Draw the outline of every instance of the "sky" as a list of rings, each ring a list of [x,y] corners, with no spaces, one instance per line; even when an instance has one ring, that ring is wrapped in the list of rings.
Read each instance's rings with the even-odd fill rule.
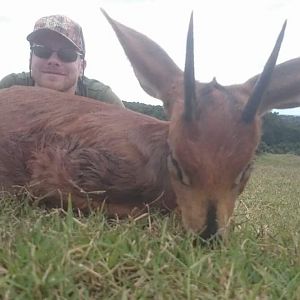
[[[87,67],[85,73],[87,77],[96,79],[110,86],[115,93],[123,100],[141,102],[154,105],[161,104],[160,100],[150,97],[143,91],[134,75],[132,68],[121,47],[112,29],[100,11],[100,7],[106,10],[112,18],[146,35],[163,47],[182,70],[184,65],[186,32],[191,11],[194,11],[195,68],[196,79],[202,82],[210,82],[214,76],[220,84],[225,85],[242,83],[262,71],[264,65],[273,47],[278,34],[285,19],[288,21],[286,32],[279,57],[278,63],[300,56],[300,44],[299,40],[300,28],[299,8],[300,0],[149,0],[87,0],[83,1],[53,0],[49,1],[33,0],[20,1],[16,0],[9,0],[0,11],[0,34],[2,38],[0,72],[0,79],[9,73],[27,71],[29,59],[29,47],[26,37],[32,30],[35,22],[40,17],[53,14],[64,14],[75,20],[82,26],[85,38],[87,51]],[[281,110],[280,113],[300,115],[300,108]]]

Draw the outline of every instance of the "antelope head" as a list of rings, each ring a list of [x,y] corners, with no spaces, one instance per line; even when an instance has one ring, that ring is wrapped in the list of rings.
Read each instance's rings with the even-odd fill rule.
[[[183,73],[162,48],[144,35],[121,24],[110,18],[105,11],[102,11],[114,30],[126,54],[143,89],[150,95],[162,100],[169,117],[169,133],[168,137],[169,155],[167,161],[170,177],[185,228],[193,232],[200,233],[203,238],[209,238],[217,234],[224,234],[229,225],[237,197],[243,190],[250,174],[252,162],[260,137],[261,117],[268,111],[274,108],[296,107],[300,105],[300,60],[297,59],[275,66],[286,24],[284,24],[271,55],[266,64],[262,73],[242,84],[227,86],[223,86],[215,80],[209,83],[201,83],[196,81],[194,75],[193,28],[193,16],[191,16],[187,39],[185,69]]]

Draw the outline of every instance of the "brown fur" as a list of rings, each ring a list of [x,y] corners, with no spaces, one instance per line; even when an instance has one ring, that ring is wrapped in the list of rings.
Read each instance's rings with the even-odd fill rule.
[[[47,195],[47,203],[54,205],[59,205],[67,199],[66,195],[71,194],[75,207],[85,211],[89,206],[96,207],[101,207],[105,198],[109,214],[116,214],[120,215],[119,206],[129,214],[133,208],[144,209],[144,204],[149,204],[159,196],[163,190],[170,190],[168,179],[161,176],[167,171],[164,163],[167,152],[166,138],[168,130],[168,124],[149,117],[99,102],[76,96],[71,96],[46,89],[26,87],[14,87],[0,91],[1,99],[12,99],[12,101],[2,101],[1,108],[3,115],[0,122],[1,133],[0,162],[0,182],[7,188],[13,185],[24,186],[36,197],[43,198]],[[168,200],[169,195],[163,195],[158,203],[154,204],[166,209],[174,207],[174,199]],[[14,118],[17,122],[8,122]],[[145,136],[149,136],[149,140],[145,140]],[[106,191],[98,194],[97,191]],[[11,118],[5,118],[9,114]]]
[[[82,211],[102,208],[111,216],[138,215],[152,206],[168,212],[179,206],[185,227],[194,232],[201,232],[203,237],[208,238],[216,233],[225,234],[233,212],[235,201],[244,188],[249,177],[253,157],[260,138],[261,116],[271,108],[299,106],[300,84],[300,59],[291,60],[276,67],[270,84],[253,120],[249,122],[242,121],[242,114],[259,75],[255,76],[243,84],[224,87],[214,81],[207,84],[196,82],[196,96],[192,121],[184,120],[183,73],[160,47],[148,38],[106,16],[113,27],[126,53],[143,88],[151,95],[162,99],[171,121],[161,121],[144,115],[89,99],[41,88],[25,87],[14,87],[0,91],[0,183],[3,189],[17,192],[20,187],[25,187],[33,198],[51,207],[56,206],[66,207],[68,199],[72,199],[73,207]]]

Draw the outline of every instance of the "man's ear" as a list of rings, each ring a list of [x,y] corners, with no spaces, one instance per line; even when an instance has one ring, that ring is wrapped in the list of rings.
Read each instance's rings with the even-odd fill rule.
[[[82,59],[80,63],[81,64],[80,69],[80,76],[83,76],[85,68],[86,68],[86,65],[87,63],[85,59]]]
[[[31,72],[32,56],[32,51],[30,51],[29,62],[29,71]]]

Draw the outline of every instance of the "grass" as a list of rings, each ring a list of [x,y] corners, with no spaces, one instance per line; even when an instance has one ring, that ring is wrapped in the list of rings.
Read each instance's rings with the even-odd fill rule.
[[[44,211],[19,202],[6,196],[0,200],[0,299],[172,299],[300,299],[300,157],[289,155],[266,155],[258,158],[253,175],[236,208],[236,227],[227,244],[211,249],[194,245],[192,236],[186,234],[176,216],[163,217],[157,214],[137,220],[132,220],[109,222],[99,213],[86,217],[75,218],[72,213],[59,210]]]

